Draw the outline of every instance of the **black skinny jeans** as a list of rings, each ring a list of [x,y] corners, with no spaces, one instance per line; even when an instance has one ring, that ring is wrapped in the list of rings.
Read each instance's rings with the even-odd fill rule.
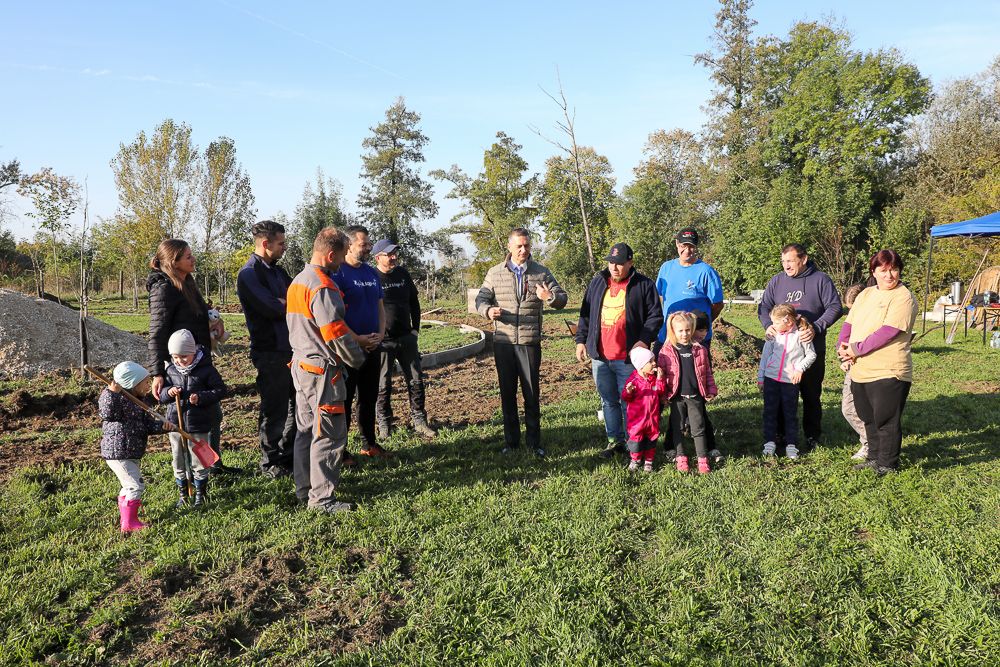
[[[347,429],[350,429],[355,396],[357,396],[358,408],[358,427],[364,443],[363,448],[369,448],[376,445],[376,433],[375,429],[376,407],[379,386],[380,366],[380,353],[376,350],[368,354],[362,366],[356,369],[347,367],[345,375],[346,392],[345,406]]]
[[[395,360],[399,362],[406,385],[409,398],[411,417],[414,421],[426,420],[424,380],[421,365],[421,357],[418,347],[418,337],[413,334],[407,334],[398,338],[383,340],[380,356],[380,371],[376,415],[377,422],[391,426],[393,414],[391,406],[392,378]]]
[[[257,371],[256,386],[261,400],[258,417],[258,431],[261,454],[260,468],[265,471],[275,467],[287,470],[292,470],[293,445],[296,434],[295,411],[295,389],[292,382],[291,371],[288,364],[291,359],[291,352],[266,351],[252,351],[251,359]]]

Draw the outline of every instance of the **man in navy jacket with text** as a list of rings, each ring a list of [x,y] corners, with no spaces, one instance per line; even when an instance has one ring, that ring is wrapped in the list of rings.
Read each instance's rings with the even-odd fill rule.
[[[801,340],[812,342],[818,358],[802,376],[799,387],[803,408],[803,426],[806,448],[811,449],[817,445],[822,433],[821,414],[821,393],[825,370],[825,343],[827,330],[842,316],[842,305],[840,296],[830,277],[817,269],[809,259],[804,247],[799,244],[789,244],[783,247],[781,257],[783,271],[772,277],[767,286],[758,310],[759,319],[769,338],[774,336],[770,315],[772,308],[777,304],[786,303],[792,306],[811,323],[815,331],[815,339],[807,331]],[[779,434],[783,425],[779,419]]]

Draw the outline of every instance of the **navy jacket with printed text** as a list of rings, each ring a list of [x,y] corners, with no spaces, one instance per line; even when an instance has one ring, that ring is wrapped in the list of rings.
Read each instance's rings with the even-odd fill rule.
[[[765,329],[771,324],[770,312],[775,305],[787,303],[795,307],[797,313],[806,317],[816,330],[816,337],[812,343],[818,354],[825,350],[825,336],[828,329],[842,316],[842,304],[840,296],[831,278],[826,274],[818,270],[810,259],[801,273],[793,277],[789,277],[783,272],[777,274],[769,281],[758,309],[759,320]]]
[[[383,273],[376,267],[384,292],[383,302],[386,315],[386,338],[393,339],[408,335],[412,330],[419,331],[420,327],[421,311],[418,291],[408,271],[401,266],[397,266],[388,273]]]

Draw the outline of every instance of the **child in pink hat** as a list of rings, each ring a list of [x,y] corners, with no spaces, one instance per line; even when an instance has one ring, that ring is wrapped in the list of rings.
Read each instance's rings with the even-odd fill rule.
[[[656,441],[659,436],[661,399],[666,389],[662,369],[658,368],[653,353],[644,347],[636,347],[629,352],[629,359],[635,369],[626,382],[621,398],[627,403],[626,420],[628,437],[627,447],[631,458],[629,470],[633,472],[637,471],[642,461],[644,472],[652,472]]]

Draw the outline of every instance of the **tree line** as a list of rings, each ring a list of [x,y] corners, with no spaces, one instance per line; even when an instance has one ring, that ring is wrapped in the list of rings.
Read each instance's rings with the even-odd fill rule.
[[[558,149],[539,174],[531,169],[514,137],[501,130],[483,155],[480,173],[468,174],[456,165],[421,173],[428,137],[420,130],[420,116],[399,97],[362,142],[361,187],[354,211],[349,211],[339,183],[318,170],[293,213],[273,216],[289,230],[288,268],[295,272],[304,262],[316,232],[326,225],[366,224],[376,238],[391,238],[403,247],[410,270],[424,289],[444,295],[478,284],[487,267],[504,257],[507,231],[520,225],[542,232],[538,252],[568,286],[581,287],[602,263],[600,255],[614,242],[627,241],[635,250],[639,269],[651,273],[673,253],[672,232],[691,224],[704,231],[704,255],[720,272],[731,293],[763,288],[784,243],[801,242],[841,289],[862,278],[869,254],[882,247],[896,248],[907,262],[910,285],[923,291],[914,273],[925,258],[929,226],[980,216],[1000,209],[1000,57],[983,73],[951,81],[936,89],[897,49],[859,50],[846,29],[829,21],[798,22],[783,36],[756,34],[752,0],[721,0],[709,50],[693,59],[709,73],[715,89],[705,104],[706,122],[699,130],[661,129],[651,132],[631,179],[619,192],[610,160],[576,134],[575,112],[562,88],[551,96],[560,115],[557,138],[543,136]],[[257,216],[250,179],[236,157],[235,141],[222,136],[203,149],[192,144],[190,126],[169,119],[120,148],[111,163],[119,196],[117,213],[94,224],[83,238],[65,223],[80,204],[80,184],[49,169],[23,175],[16,159],[0,164],[0,208],[5,188],[14,187],[33,202],[36,237],[18,244],[0,229],[0,275],[32,281],[38,291],[87,275],[95,286],[140,294],[149,256],[160,239],[173,235],[188,238],[197,254],[205,292],[224,300],[235,274],[252,250],[249,228]],[[972,277],[969,247],[993,242],[953,240],[937,245],[932,286]],[[437,182],[462,207],[444,228],[428,233],[421,225],[438,215],[432,183]],[[469,240],[471,256],[453,239],[460,234]]]

